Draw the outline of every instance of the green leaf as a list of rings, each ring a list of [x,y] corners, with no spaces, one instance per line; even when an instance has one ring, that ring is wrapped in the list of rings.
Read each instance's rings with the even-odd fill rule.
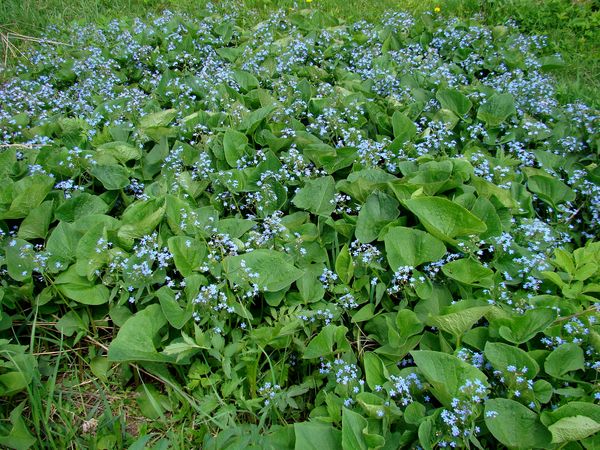
[[[31,210],[35,208],[41,204],[54,185],[55,181],[48,176],[40,175],[33,175],[24,178],[15,183],[13,187],[13,198],[9,210],[5,212],[0,212],[0,220],[5,219],[19,219],[28,216]]]
[[[265,291],[274,292],[279,291],[288,287],[295,281],[302,276],[303,271],[293,266],[283,254],[274,250],[258,249],[246,254],[226,257],[223,261],[223,268],[230,283],[241,285],[245,285],[249,282],[257,284],[260,289]],[[250,273],[259,275],[251,278]]]
[[[533,388],[536,399],[541,403],[548,403],[551,399],[554,392],[552,385],[546,380],[538,379],[534,384]]]
[[[205,262],[207,251],[206,245],[200,241],[191,237],[181,236],[174,236],[168,239],[169,250],[173,256],[173,259],[176,267],[183,277],[187,277],[200,268]]]
[[[97,158],[101,158],[105,155],[108,155],[123,164],[131,160],[139,160],[142,155],[141,149],[126,142],[118,141],[110,142],[100,145],[97,149]]]
[[[234,168],[238,167],[238,162],[245,153],[248,143],[248,139],[246,135],[240,132],[233,130],[227,130],[224,135],[223,139],[223,143],[225,158],[230,167]]]
[[[574,401],[563,405],[555,410],[547,410],[543,412],[541,417],[542,423],[548,426],[557,421],[563,418],[574,416],[585,416],[590,418],[597,422],[600,422],[600,405],[581,401]]]
[[[356,395],[356,399],[364,411],[368,413],[369,416],[373,417],[377,417],[377,412],[381,410],[385,407],[383,398],[377,395],[370,392],[361,392]]]
[[[88,316],[85,312],[79,311],[71,310],[61,317],[58,321],[55,326],[60,332],[62,334],[66,336],[73,336],[75,333],[88,331],[89,320]]]
[[[396,330],[399,340],[396,344],[401,345],[405,342],[412,336],[416,335],[422,332],[424,328],[424,324],[419,319],[416,313],[409,309],[401,309],[396,313],[395,322],[392,327]]]
[[[585,360],[584,353],[581,347],[574,343],[565,343],[554,349],[546,359],[544,365],[545,372],[554,377],[560,378],[571,371],[578,370],[583,370],[585,366]]]
[[[6,261],[8,273],[10,277],[17,281],[23,281],[31,277],[31,275],[33,268],[32,244],[22,239],[10,239],[7,243],[5,250]]]
[[[490,288],[493,286],[493,277],[494,273],[492,270],[485,267],[471,258],[464,258],[462,259],[454,260],[442,266],[442,272],[450,278],[467,285]]]
[[[317,336],[312,339],[306,348],[303,354],[303,359],[311,359],[331,355],[337,352],[341,352],[350,349],[349,345],[345,337],[347,330],[345,326],[327,325],[321,330]]]
[[[374,304],[368,303],[361,307],[358,311],[352,315],[352,323],[358,323],[370,320],[372,318],[375,316],[374,309]]]
[[[336,272],[342,282],[348,285],[353,276],[354,270],[354,263],[350,254],[349,249],[347,243],[342,249],[336,258],[335,267]]]
[[[165,419],[164,412],[165,408],[170,410],[167,397],[161,394],[156,387],[150,384],[145,384],[145,383],[138,386],[136,390],[137,395],[136,400],[142,414],[148,419],[155,420],[160,418],[164,420]]]
[[[575,200],[575,192],[560,180],[554,177],[548,176],[533,175],[528,177],[527,184],[529,190],[537,195],[541,199],[555,207],[559,204]]]
[[[515,344],[521,344],[528,341],[539,332],[543,330],[551,324],[557,318],[557,312],[549,308],[528,309],[523,315],[515,317],[510,320],[510,327],[502,325],[499,329],[500,336],[504,339]]]
[[[56,209],[55,216],[58,219],[65,222],[73,222],[84,216],[95,214],[105,214],[108,210],[108,205],[98,196],[86,193],[80,193],[65,201],[61,206]]]
[[[147,128],[166,127],[175,118],[177,114],[177,110],[173,109],[168,109],[149,114],[141,117],[138,124],[140,128]]]
[[[417,171],[407,174],[405,179],[408,180],[409,186],[420,187],[426,195],[434,195],[438,192],[444,191],[456,185],[460,184],[457,179],[452,177],[454,169],[454,164],[449,160],[444,160],[440,161],[430,161],[420,165]],[[410,198],[410,195],[406,195],[404,199]]]
[[[435,420],[434,416],[427,416],[420,424],[418,430],[419,443],[420,443],[424,450],[432,450],[438,441],[436,434]]]
[[[90,305],[100,305],[108,302],[110,294],[109,288],[95,281],[91,281],[77,274],[75,265],[72,265],[68,270],[60,274],[54,281],[54,283],[60,292],[67,297],[80,303]]]
[[[478,218],[473,214],[461,206],[445,198],[437,197],[420,197],[402,201],[403,205],[411,211],[431,234],[440,239],[454,244],[453,237],[484,233],[487,229],[486,225]]]
[[[368,421],[359,414],[344,407],[342,415],[342,448],[346,449],[361,450],[367,450],[368,447],[365,441],[363,433],[367,428]]]
[[[396,110],[392,116],[392,124],[395,141],[401,143],[408,141],[416,135],[417,131],[416,127],[413,121],[403,114]]]
[[[318,422],[300,422],[294,424],[295,438],[296,436],[295,446],[295,450],[333,450],[342,449],[342,432],[334,428],[330,425]]]
[[[274,105],[269,105],[253,111],[245,115],[237,128],[242,131],[249,135],[253,133],[264,119],[265,119],[276,109]]]
[[[491,308],[491,306],[470,306],[470,302],[466,300],[453,304],[450,311],[442,315],[433,316],[428,319],[428,324],[439,328],[456,336],[461,336],[475,325]]]
[[[435,96],[440,103],[443,109],[447,109],[455,113],[461,117],[465,116],[470,110],[472,106],[472,102],[462,93],[456,90],[450,89],[440,89]]]
[[[168,321],[170,325],[177,329],[181,329],[192,317],[193,313],[193,302],[187,302],[182,306],[186,306],[183,308],[178,302],[173,291],[167,286],[163,286],[156,292],[156,296],[158,297],[163,314]]]
[[[98,356],[93,358],[90,362],[90,368],[93,374],[97,377],[103,382],[108,383],[108,377],[111,366],[109,362],[107,357],[102,356]]]
[[[477,118],[485,122],[487,126],[493,128],[498,126],[503,122],[511,115],[516,113],[516,109],[514,103],[514,97],[510,94],[507,93],[503,94],[497,94],[487,99],[478,109]]]
[[[488,387],[487,377],[480,370],[452,355],[434,351],[422,350],[410,352],[420,372],[431,385],[431,393],[447,408],[451,408],[452,399],[461,395],[460,389],[468,380],[473,381],[478,380]]]
[[[101,182],[105,189],[110,190],[118,190],[122,189],[130,184],[129,177],[129,170],[123,166],[117,165],[103,165],[99,164],[94,166],[89,170],[90,174]]]
[[[32,436],[23,417],[23,410],[27,402],[23,402],[11,411],[9,418],[12,425],[8,434],[0,436],[0,445],[9,448],[19,450],[26,450],[33,446],[37,442],[36,438]]]
[[[292,202],[296,207],[307,210],[316,215],[325,216],[329,216],[334,210],[336,205],[334,200],[335,192],[335,182],[333,176],[328,176],[306,181],[304,187],[300,189],[293,199]]]
[[[37,360],[35,356],[27,352],[27,347],[19,345],[10,344],[5,340],[0,340],[0,349],[2,356],[2,360],[0,360],[2,367],[2,371],[0,374],[0,396],[7,398],[26,389],[31,383],[34,377],[38,372]]]
[[[414,228],[398,227],[394,227],[389,229],[384,238],[387,259],[391,269],[395,272],[399,267],[408,266],[413,268],[421,264],[439,260],[446,252],[446,248],[443,242],[428,233]]]
[[[422,404],[416,401],[413,401],[407,406],[404,412],[404,419],[408,424],[418,425],[422,422],[426,415],[426,407]]]
[[[32,210],[22,222],[19,227],[18,236],[23,239],[45,239],[48,232],[49,226],[52,221],[54,201],[46,201]]]
[[[365,203],[361,208],[358,215],[355,234],[357,239],[362,243],[368,243],[378,238],[380,232],[386,225],[399,216],[398,205],[397,200],[382,192],[377,191],[368,196]]]
[[[60,222],[54,229],[47,241],[46,249],[51,256],[50,260],[58,260],[64,263],[68,263],[75,260],[77,246],[81,236],[73,224],[65,222]]]
[[[131,240],[151,234],[162,220],[165,213],[166,207],[164,198],[159,198],[146,201],[139,201],[132,204],[125,210],[122,216],[122,225],[118,231],[119,238],[127,240]]]
[[[374,390],[376,386],[383,386],[386,380],[385,371],[384,366],[382,361],[376,353],[370,352],[365,352],[363,360],[365,371],[365,375],[368,386],[373,390]]]
[[[472,213],[477,216],[480,220],[486,224],[487,230],[479,236],[483,240],[495,236],[500,236],[503,230],[502,223],[496,209],[490,201],[484,197],[478,197],[471,209]]]
[[[344,147],[340,148],[335,148],[335,155],[323,155],[320,159],[326,172],[331,174],[339,170],[352,165],[356,160],[357,156],[357,152],[356,148],[348,147]]]
[[[516,367],[518,371],[522,372],[522,368],[527,368],[527,378],[533,379],[539,371],[539,366],[536,361],[532,358],[523,350],[512,345],[494,342],[487,342],[484,349],[484,353],[485,357],[496,370],[506,373],[508,365]]]
[[[548,429],[552,434],[552,443],[557,444],[572,441],[579,441],[588,437],[600,431],[600,423],[586,416],[577,415],[561,419],[549,426]]]
[[[241,238],[246,232],[250,230],[256,226],[256,222],[251,220],[235,218],[226,218],[220,220],[217,224],[217,231],[220,233],[226,234],[235,239]]]
[[[236,83],[246,92],[250,91],[259,87],[260,83],[258,79],[253,75],[249,72],[244,71],[240,70],[233,70],[233,77]]]
[[[100,222],[90,228],[82,237],[77,244],[76,251],[76,270],[79,275],[86,277],[90,279],[95,276],[95,272],[106,264],[108,264],[110,260],[109,252],[100,248],[99,242],[102,238],[106,243],[106,232],[107,226]]]
[[[109,361],[116,362],[168,362],[173,359],[158,353],[154,342],[158,338],[161,328],[167,324],[167,320],[161,310],[161,307],[157,304],[153,304],[148,306],[127,320],[120,329],[116,337],[109,346],[108,357]]]
[[[320,264],[313,264],[303,267],[304,273],[296,282],[296,284],[303,300],[307,302],[315,302],[322,299],[325,293],[322,283],[318,279],[323,272],[324,265]]]
[[[485,422],[487,427],[494,437],[504,445],[511,448],[550,448],[552,437],[551,433],[542,425],[537,414],[525,406],[513,400],[501,398],[487,400],[485,404]]]

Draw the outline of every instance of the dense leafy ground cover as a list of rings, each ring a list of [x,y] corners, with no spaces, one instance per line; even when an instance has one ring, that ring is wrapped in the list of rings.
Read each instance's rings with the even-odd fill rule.
[[[435,10],[438,16],[468,19],[478,14],[482,24],[494,26],[513,19],[518,25],[520,30],[527,34],[542,34],[548,36],[548,52],[560,52],[566,64],[554,71],[557,98],[567,103],[583,100],[586,104],[598,108],[600,104],[597,93],[600,88],[600,9],[597,0],[446,0],[439,2],[432,0],[372,0],[316,0],[309,2],[294,0],[236,0],[234,6],[227,4],[232,0],[213,0],[216,5],[229,11],[234,10],[240,13],[239,23],[250,26],[270,17],[274,8],[297,9],[299,4],[322,11],[347,22],[359,20],[378,21],[384,11],[401,8],[414,14]],[[50,25],[63,25],[74,20],[84,23],[94,22],[103,25],[114,18],[145,16],[149,12],[160,13],[164,8],[193,15],[207,4],[207,0],[4,0],[0,4],[0,32],[13,31],[22,35],[38,36]],[[13,36],[8,40],[19,47],[24,41]],[[5,42],[1,41],[0,56],[4,53]]]
[[[209,9],[195,19],[174,14],[49,31],[48,38],[71,45],[40,44],[0,89],[0,254],[2,318],[0,386],[3,399],[0,444],[17,448],[80,446],[95,448],[198,446],[205,448],[433,448],[448,447],[597,448],[600,425],[597,305],[600,288],[600,244],[595,242],[600,214],[599,112],[581,103],[559,104],[550,71],[562,62],[541,37],[522,35],[512,23],[488,28],[475,19],[446,19],[434,14],[387,13],[376,25],[363,21],[346,24],[313,10],[281,12],[252,27],[228,13]]]

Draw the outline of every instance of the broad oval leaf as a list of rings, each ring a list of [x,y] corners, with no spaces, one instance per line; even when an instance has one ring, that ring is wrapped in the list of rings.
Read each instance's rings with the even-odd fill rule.
[[[493,286],[493,277],[494,273],[491,269],[487,268],[470,258],[463,258],[448,263],[442,266],[443,273],[450,278],[467,285],[490,288]]]
[[[207,249],[205,244],[198,240],[187,236],[174,236],[168,239],[169,250],[173,256],[173,259],[178,271],[185,277],[187,277],[195,271],[199,270],[206,257]]]
[[[600,431],[600,423],[586,416],[579,415],[562,418],[548,427],[549,430],[552,434],[552,443],[557,444],[573,441],[579,441],[588,437]]]
[[[553,350],[546,359],[544,365],[545,371],[550,375],[557,378],[561,378],[570,371],[579,370],[583,370],[585,366],[585,358],[583,350],[580,346],[574,343],[564,343]]]
[[[363,243],[368,243],[378,238],[379,234],[384,227],[393,220],[398,217],[399,213],[397,200],[382,192],[377,191],[368,196],[366,201],[359,211],[355,233],[358,240]]]
[[[472,106],[472,102],[462,93],[454,89],[441,89],[437,92],[436,97],[442,107],[451,111],[462,117],[466,115],[470,110]]]
[[[432,394],[447,408],[452,408],[452,399],[461,395],[460,388],[468,381],[472,382],[479,381],[485,386],[489,386],[486,375],[478,369],[454,356],[449,354],[435,351],[424,350],[410,352],[420,372],[431,385]]]
[[[226,257],[223,261],[223,267],[229,281],[234,284],[243,285],[251,283],[258,285],[259,289],[270,292],[275,292],[287,288],[295,281],[302,276],[303,272],[288,261],[282,253],[273,250],[259,249],[246,254]]]
[[[402,204],[414,214],[428,231],[436,237],[447,242],[454,243],[453,237],[484,233],[487,229],[486,225],[480,219],[463,207],[445,198],[439,197],[418,197],[411,199],[402,201]]]
[[[110,293],[107,287],[99,283],[95,280],[91,281],[84,277],[77,274],[75,264],[69,268],[69,269],[58,276],[54,281],[57,289],[65,296],[80,303],[90,305],[100,305],[108,302]]]
[[[389,229],[384,238],[387,259],[391,269],[395,271],[400,267],[406,266],[415,267],[421,264],[438,260],[446,254],[446,248],[443,242],[426,232],[412,228],[400,227],[394,227]]]
[[[504,94],[497,94],[485,100],[485,103],[480,106],[477,113],[477,118],[486,122],[486,125],[490,127],[497,127],[508,118],[508,117],[516,112],[513,95],[506,93]]]
[[[439,328],[456,336],[461,336],[470,329],[490,310],[491,306],[472,306],[463,308],[444,314],[430,317],[428,320],[428,324]],[[463,302],[459,302],[451,306],[455,307]]]
[[[539,371],[539,366],[536,361],[523,350],[515,346],[496,342],[487,342],[484,349],[484,354],[486,358],[495,369],[502,372],[506,372],[508,366],[514,366],[520,372],[524,372],[523,368],[527,369],[526,374],[527,378],[533,379]]]
[[[139,160],[142,154],[141,149],[137,147],[130,144],[126,142],[118,141],[114,141],[103,144],[97,148],[98,153],[103,154],[109,155],[113,157],[121,163],[125,163],[131,160]]]
[[[123,324],[116,337],[109,346],[108,355],[109,361],[120,362],[135,361],[158,362],[167,362],[175,360],[163,354],[158,353],[154,341],[162,327],[166,325],[167,321],[158,304],[152,304],[131,317]]]
[[[307,180],[304,185],[293,198],[292,202],[296,207],[307,210],[316,215],[327,216],[331,214],[335,208],[335,182],[333,176],[327,176],[311,180]]]
[[[120,190],[130,184],[129,175],[129,170],[123,166],[112,164],[114,165],[101,165],[99,164],[92,167],[89,172],[94,177],[100,181],[106,190]]]
[[[336,429],[331,425],[320,422],[299,422],[294,424],[295,438],[295,450],[342,450],[342,432]]]
[[[487,400],[485,404],[485,423],[489,430],[496,439],[508,447],[513,448],[550,448],[552,437],[551,433],[542,424],[537,414],[525,406],[513,400],[501,398]]]
[[[538,333],[543,330],[552,323],[556,319],[557,315],[555,310],[548,308],[535,309],[527,310],[523,315],[512,318],[510,326],[500,326],[499,333],[502,338],[514,344],[521,344],[526,342]]]

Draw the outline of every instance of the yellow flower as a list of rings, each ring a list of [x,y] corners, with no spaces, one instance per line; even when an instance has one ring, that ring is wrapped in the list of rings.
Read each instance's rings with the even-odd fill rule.
[[[307,3],[311,3],[313,1],[311,0],[306,0]]]
[[[434,7],[434,12],[437,13],[441,12],[441,8],[439,6],[435,6],[437,7]]]

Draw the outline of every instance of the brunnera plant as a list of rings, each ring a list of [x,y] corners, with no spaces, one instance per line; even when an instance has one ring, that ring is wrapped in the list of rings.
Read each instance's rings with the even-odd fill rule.
[[[105,377],[111,367],[134,364],[157,377],[203,428],[205,448],[445,448],[597,448],[600,425],[599,352],[600,245],[595,240],[600,212],[598,112],[582,104],[558,104],[549,71],[561,62],[559,56],[547,54],[543,37],[521,35],[512,23],[488,29],[477,22],[389,12],[378,24],[359,22],[346,24],[315,11],[281,12],[249,29],[232,14],[209,8],[199,19],[168,13],[153,18],[49,31],[73,47],[39,45],[0,90],[0,258],[3,337],[20,339],[12,321],[57,317],[56,328],[72,343],[97,332],[93,325],[98,320],[115,326],[91,368]],[[19,344],[3,340],[0,384],[6,396],[25,390],[37,371],[35,361]],[[161,392],[144,387],[146,416],[160,418],[166,410]],[[27,434],[18,406],[5,441],[16,431]]]

